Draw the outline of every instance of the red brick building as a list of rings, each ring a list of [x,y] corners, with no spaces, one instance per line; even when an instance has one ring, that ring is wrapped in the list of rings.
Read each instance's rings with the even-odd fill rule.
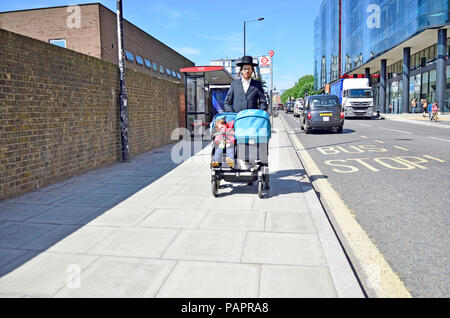
[[[62,46],[72,50],[118,64],[117,25],[116,13],[99,3],[88,4],[4,12],[0,12],[0,28],[40,40]],[[186,67],[191,67],[196,64],[166,45],[124,19],[124,47],[126,51],[126,64],[129,68],[161,78],[178,82],[184,82],[179,70]]]

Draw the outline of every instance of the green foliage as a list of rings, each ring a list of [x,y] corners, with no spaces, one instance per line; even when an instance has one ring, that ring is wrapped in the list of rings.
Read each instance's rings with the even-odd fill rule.
[[[300,78],[293,87],[285,91],[281,97],[282,104],[289,100],[290,96],[293,100],[300,97],[304,97],[305,93],[309,93],[307,94],[310,95],[318,94],[318,92],[314,90],[314,77],[311,75],[307,75]]]

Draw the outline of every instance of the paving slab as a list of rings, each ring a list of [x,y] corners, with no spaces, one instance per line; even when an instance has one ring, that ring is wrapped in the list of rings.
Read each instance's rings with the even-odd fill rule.
[[[45,252],[40,254],[30,261],[27,262],[13,271],[0,278],[0,292],[5,293],[12,293],[33,296],[46,296],[51,297],[60,289],[77,277],[80,273],[97,259],[97,256],[93,256],[73,254],[60,254]]]
[[[101,298],[105,297],[120,298],[135,298],[154,297],[157,292],[175,265],[175,261],[142,259],[117,257],[101,257],[92,265],[86,270],[81,273],[79,279],[79,285],[74,287],[68,286],[58,292],[55,296],[57,298]]]
[[[40,224],[19,223],[15,222],[5,222],[0,224],[0,248],[19,248],[24,245],[51,231],[56,228],[56,225]]]
[[[102,213],[102,209],[97,207],[77,206],[55,206],[55,207],[45,212],[27,220],[27,222],[32,223],[57,224],[74,224],[72,225],[81,224],[86,224],[86,220],[89,220],[97,216]]]
[[[302,197],[299,193],[297,198],[282,198],[276,197],[269,200],[255,200],[252,209],[255,211],[269,211],[294,212],[303,213],[310,212],[305,198]]]
[[[243,247],[245,238],[245,233],[239,232],[224,231],[190,230],[183,230],[167,250],[161,258],[166,259],[191,260],[226,262],[239,262],[241,257]]]
[[[202,262],[189,262],[183,261],[178,263],[173,271],[156,296],[164,298],[254,298],[258,297],[260,267],[255,265],[220,263]]]
[[[261,213],[255,213],[247,211],[242,212],[238,211],[211,211],[203,222],[199,228],[207,230],[225,230],[246,231],[244,232],[253,231],[264,231],[265,214]]]
[[[100,207],[113,206],[121,201],[127,197],[125,196],[120,196],[116,194],[92,193],[84,194],[80,194],[76,193],[65,197],[55,202],[54,201],[55,205],[68,205],[88,207]]]
[[[6,204],[0,205],[0,220],[17,221],[24,221],[40,214],[52,208],[52,205],[44,205],[21,203],[10,203]]]
[[[4,267],[6,265],[15,259],[25,254],[27,252],[23,250],[13,249],[8,249],[0,248],[0,268]]]
[[[221,209],[219,210],[234,211],[251,211],[255,200],[255,196],[244,197],[240,197],[238,201],[234,196],[226,196],[226,195],[215,198],[211,196],[204,199],[202,203],[200,204],[199,209],[214,210]]]
[[[173,195],[169,196],[163,195],[156,199],[149,202],[147,207],[156,208],[163,208],[184,209],[188,209],[190,210],[199,208],[200,209],[205,209],[199,205],[204,201],[204,197],[198,196],[185,196]]]
[[[87,225],[107,226],[124,227],[132,227],[138,224],[142,220],[152,213],[153,209],[147,208],[139,208],[127,207],[115,206],[100,215],[88,223]]]
[[[178,230],[145,228],[118,228],[117,230],[103,240],[95,247],[88,251],[88,254],[100,255],[152,258],[160,258],[178,232]]]
[[[316,233],[313,221],[309,213],[303,213],[281,212],[266,212],[266,219],[265,230],[268,232],[275,232],[298,233]]]
[[[51,191],[47,191],[44,196],[41,191],[35,191],[21,195],[8,201],[8,202],[13,203],[26,204],[30,204],[49,205],[64,198],[66,198],[72,195],[71,193],[64,193],[53,190]]]
[[[327,267],[291,266],[262,265],[261,274],[260,297],[265,298],[336,298],[337,294],[332,280]]]
[[[193,210],[171,209],[155,209],[154,211],[137,225],[137,227],[145,227],[168,228],[172,228],[197,229],[207,213],[207,210]]]
[[[242,258],[243,263],[273,264],[288,265],[304,265],[327,266],[318,237],[314,234],[305,234],[250,232],[248,234]]]

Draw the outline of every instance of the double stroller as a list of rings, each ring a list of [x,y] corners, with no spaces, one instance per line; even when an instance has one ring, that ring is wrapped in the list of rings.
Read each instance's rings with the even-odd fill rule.
[[[219,192],[221,179],[233,183],[245,183],[250,184],[257,181],[258,193],[259,198],[263,198],[263,190],[270,190],[270,184],[269,179],[268,156],[269,142],[271,135],[271,129],[270,118],[266,111],[255,109],[250,109],[235,113],[221,113],[215,116],[210,125],[210,130],[212,141],[212,148],[211,159],[213,160],[217,146],[214,141],[215,137],[221,133],[216,131],[215,126],[216,121],[220,119],[225,119],[227,123],[234,121],[234,162],[232,167],[226,163],[224,154],[220,164],[216,167],[211,166],[211,184],[213,197],[217,197]]]

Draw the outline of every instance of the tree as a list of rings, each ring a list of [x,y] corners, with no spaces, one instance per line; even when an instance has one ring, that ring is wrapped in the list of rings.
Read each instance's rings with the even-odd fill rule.
[[[281,97],[282,103],[285,103],[290,97],[294,99],[301,98],[299,97],[304,97],[305,93],[308,93],[308,95],[313,95],[318,93],[318,92],[314,90],[314,77],[311,75],[307,75],[302,77],[297,81],[293,87],[285,91],[283,95]]]

